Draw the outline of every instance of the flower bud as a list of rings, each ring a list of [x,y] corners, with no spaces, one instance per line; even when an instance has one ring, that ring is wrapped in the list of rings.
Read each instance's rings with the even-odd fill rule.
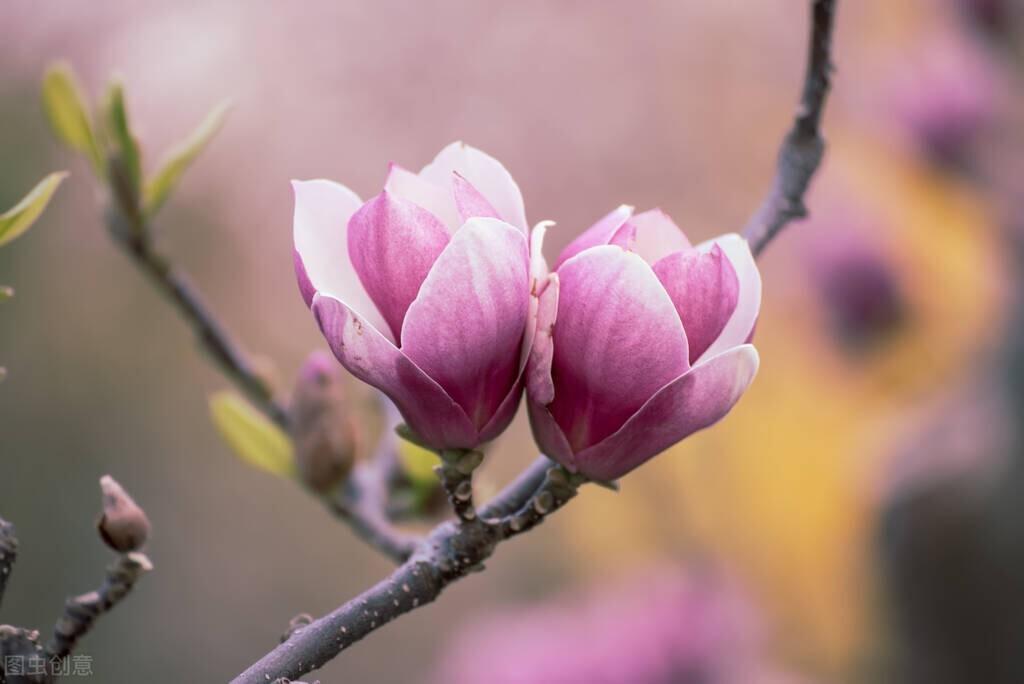
[[[296,462],[302,482],[318,493],[328,492],[350,473],[356,455],[358,443],[355,426],[352,420],[337,364],[325,353],[315,352],[310,355],[300,371],[296,384],[290,410],[290,428],[295,447]]]
[[[106,474],[100,480],[103,503],[103,513],[97,525],[101,537],[110,548],[121,553],[126,553],[139,550],[146,542],[152,526],[146,514],[116,480]]]

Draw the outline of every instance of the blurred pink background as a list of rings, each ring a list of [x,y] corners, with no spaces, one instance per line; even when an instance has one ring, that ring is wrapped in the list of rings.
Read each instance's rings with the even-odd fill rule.
[[[741,228],[769,185],[779,142],[791,119],[801,82],[807,27],[806,4],[791,0],[457,3],[72,1],[58,4],[5,0],[0,15],[8,39],[0,44],[0,206],[6,206],[52,168],[73,171],[40,225],[0,255],[0,279],[18,292],[0,311],[0,355],[10,374],[0,389],[0,513],[19,527],[23,553],[6,597],[3,620],[44,628],[57,616],[64,596],[91,589],[108,558],[92,532],[99,475],[112,472],[148,510],[156,529],[150,550],[157,567],[124,605],[103,620],[84,646],[102,682],[226,681],[275,644],[293,614],[326,612],[381,578],[389,566],[296,487],[242,466],[219,439],[207,416],[206,395],[227,385],[197,350],[189,332],[105,236],[97,187],[86,164],[54,143],[39,104],[39,81],[53,59],[68,59],[96,99],[110,74],[121,74],[148,168],[225,96],[235,103],[226,126],[194,166],[157,222],[164,247],[194,278],[246,348],[273,361],[284,390],[304,356],[324,344],[297,292],[292,271],[290,178],[328,177],[368,197],[382,185],[389,160],[417,169],[453,139],[463,140],[501,159],[522,187],[529,221],[553,219],[549,255],[618,203],[664,208],[695,240]],[[981,183],[935,158],[979,146],[997,168],[1011,147],[984,152],[1017,118],[1019,64],[993,48],[958,15],[953,2],[841,2],[835,53],[839,67],[824,126],[833,146],[809,199],[812,221],[790,227],[764,258],[765,307],[758,330],[763,375],[730,418],[627,479],[619,496],[594,487],[561,516],[499,550],[484,572],[456,584],[437,602],[381,630],[316,675],[325,682],[430,681],[459,627],[518,606],[621,581],[653,563],[710,563],[741,582],[765,631],[757,646],[776,667],[819,681],[858,681],[884,657],[871,541],[892,446],[911,412],[921,412],[998,345],[1010,279],[998,226],[1005,211],[999,183]],[[834,326],[849,289],[822,283],[829,234],[853,233],[892,275],[900,315],[881,319],[882,336],[851,348]],[[489,454],[484,487],[495,488],[535,457],[524,412]],[[955,62],[949,79],[918,76],[936,45]],[[970,121],[934,123],[918,111],[960,113]]]

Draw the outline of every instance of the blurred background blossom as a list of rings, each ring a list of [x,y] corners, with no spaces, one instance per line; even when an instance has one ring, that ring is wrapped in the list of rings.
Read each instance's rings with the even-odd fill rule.
[[[546,599],[538,605],[511,607],[467,624],[455,635],[436,675],[436,681],[463,684],[478,683],[595,684],[637,681],[653,684],[675,684],[681,682],[760,682],[764,684],[796,684],[799,680],[777,671],[762,660],[756,616],[735,586],[708,568],[666,565],[644,569],[587,596],[559,596]]]
[[[461,138],[502,159],[521,185],[530,222],[551,218],[549,257],[618,203],[663,207],[695,241],[741,227],[766,188],[802,75],[806,10],[790,0],[604,3],[206,2],[4,0],[0,19],[10,39],[0,45],[0,206],[6,206],[52,167],[73,171],[41,224],[0,255],[0,279],[18,291],[1,313],[0,350],[10,376],[0,388],[0,513],[22,531],[22,558],[5,601],[5,621],[44,625],[105,559],[91,536],[94,478],[111,471],[146,508],[155,527],[150,550],[158,570],[84,645],[103,681],[224,681],[273,645],[293,614],[325,612],[376,580],[388,567],[299,490],[238,464],[208,422],[205,396],[227,384],[203,360],[184,327],[108,241],[87,167],[51,142],[37,90],[47,63],[66,57],[96,97],[109,74],[119,72],[150,165],[226,95],[235,101],[227,124],[157,221],[161,237],[249,348],[273,361],[282,388],[321,341],[293,283],[290,178],[334,177],[366,196],[383,181],[388,160],[417,169],[447,142]],[[339,658],[321,673],[323,681],[427,681],[451,667],[470,673],[478,649],[511,668],[543,663],[549,644],[531,648],[538,633],[580,630],[606,676],[625,665],[597,654],[637,651],[595,617],[657,612],[667,644],[713,630],[701,647],[733,649],[760,674],[724,673],[716,681],[768,681],[778,673],[808,681],[860,681],[899,668],[910,681],[945,681],[913,665],[940,651],[948,681],[1015,681],[1013,665],[990,669],[959,623],[1011,645],[1024,622],[1008,582],[989,581],[993,568],[1016,568],[1012,497],[1019,440],[1012,417],[1019,380],[1016,339],[1023,198],[1021,4],[1010,0],[864,0],[841,3],[836,50],[839,71],[824,125],[832,146],[808,199],[813,218],[782,235],[762,261],[765,297],[756,340],[763,360],[759,379],[726,422],[685,442],[625,479],[620,494],[594,488],[543,527],[500,551],[488,568]],[[523,413],[491,449],[481,489],[498,486],[533,458]],[[351,403],[361,423],[373,424],[373,398],[353,384]],[[957,557],[952,583],[929,569]],[[983,548],[955,541],[992,538]]]

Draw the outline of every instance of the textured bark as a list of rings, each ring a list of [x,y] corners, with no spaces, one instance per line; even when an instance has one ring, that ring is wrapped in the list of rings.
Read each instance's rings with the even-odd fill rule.
[[[791,221],[806,217],[807,211],[803,198],[824,155],[825,142],[820,132],[820,126],[833,69],[831,58],[832,37],[837,0],[811,0],[811,27],[805,76],[802,94],[793,126],[787,134],[779,151],[776,174],[770,192],[743,231],[754,255],[758,256],[772,239]]]

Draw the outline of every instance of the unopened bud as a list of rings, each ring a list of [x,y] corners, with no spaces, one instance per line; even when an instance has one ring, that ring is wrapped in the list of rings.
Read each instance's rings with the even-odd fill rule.
[[[121,553],[136,551],[144,545],[150,533],[151,525],[146,514],[125,491],[118,482],[107,474],[100,479],[102,493],[103,513],[97,524],[101,537],[110,548]]]
[[[318,493],[327,493],[349,474],[354,462],[358,444],[356,429],[350,413],[341,376],[335,361],[323,352],[315,352],[308,357],[301,370],[296,384],[290,409],[290,429],[295,448],[296,462],[302,482]]]

